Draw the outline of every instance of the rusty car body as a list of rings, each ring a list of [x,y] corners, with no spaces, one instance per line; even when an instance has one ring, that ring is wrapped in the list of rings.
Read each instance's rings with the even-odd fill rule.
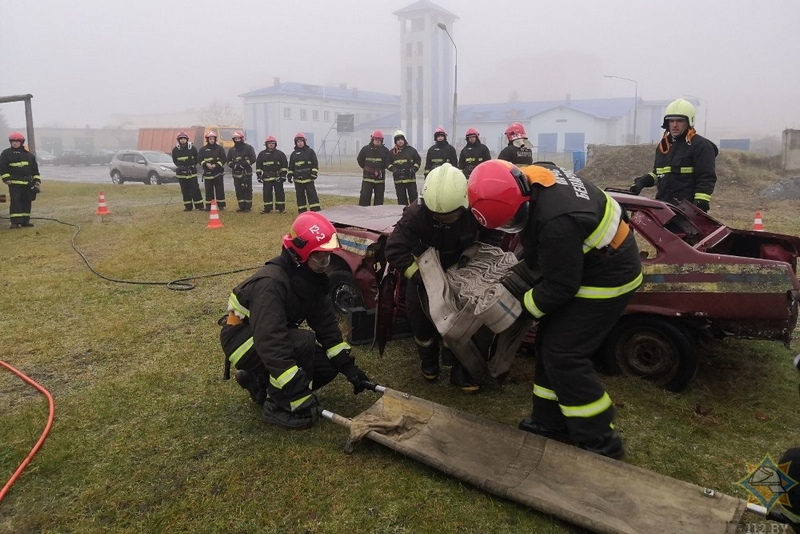
[[[608,372],[640,377],[672,391],[681,391],[691,382],[698,367],[700,340],[730,336],[781,341],[788,345],[797,322],[800,287],[796,274],[800,238],[788,235],[731,228],[685,201],[677,206],[612,190],[611,195],[623,206],[639,242],[644,279],[621,318],[606,339],[596,362]],[[369,207],[339,206],[322,211],[338,229],[343,248],[332,263],[331,294],[338,310],[351,315],[351,333],[360,332],[360,339],[351,338],[351,342],[372,342],[374,337],[381,347],[393,334],[392,327],[404,316],[402,278],[387,265],[383,253],[386,239],[402,213],[402,205]],[[353,317],[359,314],[377,316],[361,325]]]

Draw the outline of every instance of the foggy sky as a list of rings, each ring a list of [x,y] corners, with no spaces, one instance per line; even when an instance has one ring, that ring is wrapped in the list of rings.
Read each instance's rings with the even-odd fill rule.
[[[273,79],[323,85],[345,83],[358,89],[400,94],[400,23],[392,13],[415,0],[181,0],[30,0],[23,2],[0,0],[0,96],[31,93],[36,126],[93,127],[110,126],[112,113],[155,113],[206,107],[215,99],[241,107],[240,94],[272,84]],[[604,78],[604,73],[637,80],[639,96],[646,100],[669,100],[690,94],[705,100],[698,109],[697,124],[702,124],[707,110],[709,137],[755,137],[780,134],[784,128],[800,128],[800,40],[797,35],[800,1],[674,0],[665,3],[649,0],[435,0],[438,5],[460,17],[450,30],[458,48],[458,104],[507,101],[514,91],[521,100],[550,100],[634,96],[634,83]],[[21,103],[1,105],[10,126],[24,125],[24,109]]]

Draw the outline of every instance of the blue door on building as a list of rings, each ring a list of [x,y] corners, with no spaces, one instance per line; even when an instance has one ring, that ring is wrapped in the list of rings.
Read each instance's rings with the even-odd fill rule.
[[[585,165],[585,154],[584,150],[585,142],[585,133],[565,133],[565,144],[564,151],[568,153],[572,152],[573,171],[581,170]]]

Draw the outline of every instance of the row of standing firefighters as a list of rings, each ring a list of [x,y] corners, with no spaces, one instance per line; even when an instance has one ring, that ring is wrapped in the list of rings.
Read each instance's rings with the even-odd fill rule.
[[[357,157],[358,164],[363,169],[362,182],[359,198],[359,206],[383,205],[387,172],[392,174],[399,205],[409,205],[418,198],[416,175],[422,164],[421,158],[417,150],[409,145],[403,131],[398,130],[393,133],[394,146],[390,149],[384,144],[384,135],[379,129],[371,134],[370,143],[362,148]],[[468,179],[473,169],[483,162],[492,159],[488,147],[480,141],[480,133],[474,128],[469,128],[465,133],[466,144],[459,155],[447,139],[447,132],[439,126],[434,132],[434,144],[428,148],[423,172],[425,177],[434,169],[446,163],[460,169]],[[505,132],[509,145],[501,151],[498,158],[520,166],[533,164],[532,151],[523,126],[518,123],[512,123]]]
[[[205,134],[206,144],[198,149],[191,144],[185,131],[177,135],[177,144],[172,151],[172,159],[177,168],[176,173],[181,189],[185,211],[210,209],[211,201],[215,199],[219,209],[224,210],[227,204],[223,179],[226,166],[231,170],[239,212],[250,212],[253,204],[253,172],[255,172],[258,182],[263,184],[263,209],[260,213],[285,212],[286,202],[283,182],[294,183],[299,212],[320,211],[321,207],[314,182],[317,178],[319,165],[316,154],[308,144],[304,133],[298,133],[294,138],[294,148],[287,160],[285,153],[277,149],[277,141],[272,135],[265,140],[265,149],[256,155],[254,148],[245,142],[243,132],[237,131],[231,136],[234,144],[227,152],[217,142],[217,132],[210,131]],[[198,179],[197,166],[201,167],[201,178],[205,185],[205,203],[201,194]]]

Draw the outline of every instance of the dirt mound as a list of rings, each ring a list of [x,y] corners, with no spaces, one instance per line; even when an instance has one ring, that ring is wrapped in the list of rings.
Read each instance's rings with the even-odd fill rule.
[[[726,150],[720,153],[716,161],[716,168],[718,180],[715,193],[730,192],[758,195],[776,195],[769,198],[792,199],[800,199],[800,185],[783,187],[779,191],[770,189],[782,180],[780,156],[768,156],[739,151]],[[633,183],[633,179],[652,170],[656,145],[637,145],[623,146],[589,145],[587,166],[576,174],[602,187],[613,187],[628,188]],[[794,184],[794,179],[788,179]]]

